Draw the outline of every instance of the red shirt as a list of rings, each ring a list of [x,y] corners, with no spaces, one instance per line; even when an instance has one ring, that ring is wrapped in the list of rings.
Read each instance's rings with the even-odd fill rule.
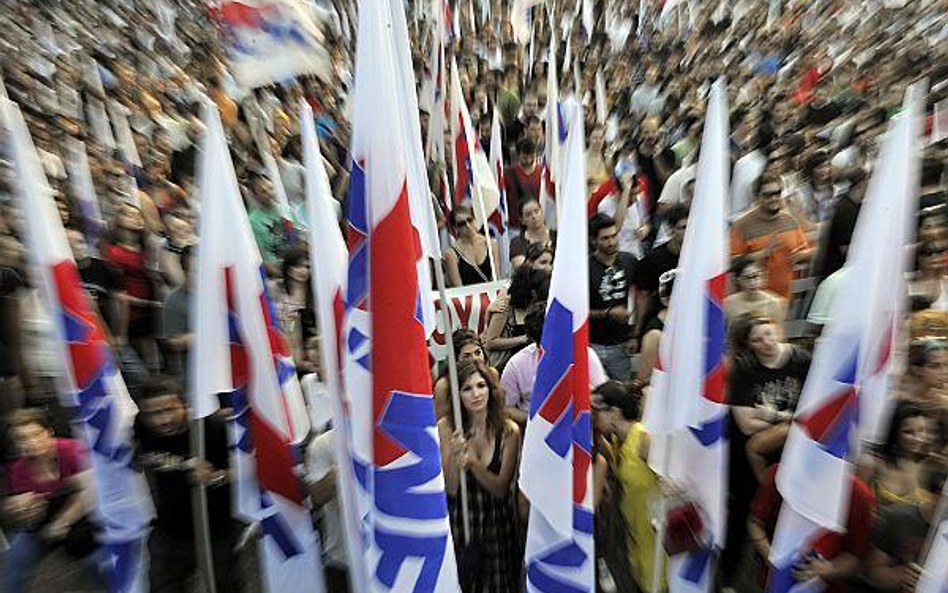
[[[79,441],[71,439],[54,439],[59,469],[59,477],[54,480],[43,482],[37,480],[30,469],[30,461],[25,458],[19,458],[10,463],[8,470],[8,478],[9,490],[11,494],[21,494],[29,492],[40,494],[50,494],[64,487],[71,477],[85,470],[87,466],[86,454],[85,450]]]
[[[542,168],[538,163],[531,173],[527,173],[518,163],[506,169],[505,176],[508,206],[508,217],[510,226],[520,228],[519,209],[520,203],[528,197],[539,200]]]
[[[817,552],[827,559],[832,559],[847,551],[859,558],[866,558],[870,552],[873,514],[875,499],[871,490],[864,482],[853,476],[852,483],[851,498],[847,523],[847,532],[843,534],[828,531],[817,540],[811,550]],[[775,482],[778,465],[773,465],[768,471],[766,478],[760,485],[751,506],[751,516],[764,525],[768,538],[772,541],[778,517],[783,501]],[[828,583],[825,593],[843,593],[849,590],[845,582]]]
[[[129,295],[137,298],[149,300],[153,298],[152,285],[145,267],[145,257],[143,251],[133,251],[118,245],[109,245],[105,257],[122,272],[124,289]]]

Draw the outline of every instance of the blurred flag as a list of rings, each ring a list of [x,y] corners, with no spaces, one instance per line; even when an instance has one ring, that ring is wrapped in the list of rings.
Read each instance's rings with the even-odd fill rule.
[[[608,115],[607,98],[605,82],[601,68],[597,70],[595,82],[595,99],[597,122],[600,125],[605,125]]]
[[[330,395],[334,435],[333,440],[336,464],[337,496],[343,516],[350,577],[354,591],[367,591],[368,575],[361,534],[358,489],[352,452],[350,417],[351,404],[342,387],[341,360],[344,346],[341,335],[347,277],[348,253],[332,204],[333,199],[313,123],[313,113],[308,101],[300,100],[303,154],[306,171],[306,195],[309,218],[309,249],[313,272],[311,276],[322,340],[321,352],[323,367]]]
[[[99,239],[108,227],[102,216],[99,202],[92,179],[85,145],[80,139],[69,137],[66,142],[66,164],[69,180],[77,200],[78,209],[81,215],[82,231],[91,253],[98,255]]]
[[[511,4],[510,13],[510,20],[513,30],[515,41],[520,44],[525,44],[529,41],[533,24],[533,7],[542,3],[542,0],[513,0]]]
[[[711,585],[716,555],[723,545],[726,526],[726,484],[728,449],[725,431],[728,415],[725,384],[725,322],[723,304],[729,253],[725,207],[728,185],[728,123],[725,80],[719,79],[712,87],[697,174],[696,193],[689,218],[697,223],[689,225],[686,232],[657,364],[652,373],[653,394],[647,399],[643,420],[651,436],[648,464],[658,474],[684,490],[702,508],[708,529],[706,545],[691,552],[677,555],[669,560],[667,574],[669,590],[673,593],[706,593]]]
[[[909,241],[909,223],[916,208],[921,117],[916,103],[907,99],[908,109],[891,121],[871,179],[846,263],[852,275],[862,281],[845,285],[832,307],[831,319],[817,345],[783,453],[776,480],[784,501],[772,546],[769,592],[791,592],[801,585],[793,577],[793,567],[810,552],[813,543],[828,531],[845,532],[854,466],[859,453],[860,432],[877,425],[885,407],[885,381],[891,367],[893,339],[900,316],[899,303],[904,297],[904,278],[908,268],[904,247]],[[920,96],[917,84],[909,89],[907,97]]]
[[[262,578],[266,592],[277,593],[288,591],[324,593],[319,545],[304,492],[298,476],[298,447],[309,431],[309,420],[287,342],[283,336],[273,303],[266,288],[266,275],[240,194],[217,107],[208,101],[204,116],[205,133],[199,170],[201,198],[197,288],[193,296],[196,321],[191,382],[193,388],[192,411],[200,418],[217,409],[217,394],[227,393],[232,411],[228,424],[234,480],[235,516],[249,523],[260,522],[263,537],[259,541]]]
[[[361,526],[369,577],[368,592],[457,592],[458,582],[437,437],[421,301],[425,296],[419,287],[415,253],[404,247],[418,240],[412,227],[404,136],[396,86],[398,67],[392,52],[390,22],[391,11],[387,1],[363,1],[359,8],[349,204],[349,264],[342,338],[345,390],[351,403],[352,452],[356,469]]]
[[[15,103],[2,98],[2,125],[9,132],[7,144],[16,177],[28,253],[37,274],[37,286],[55,323],[58,339],[57,348],[63,368],[63,406],[75,409],[73,427],[88,449],[90,464],[95,484],[96,505],[95,514],[104,531],[98,537],[105,551],[109,593],[146,593],[148,589],[147,541],[154,512],[149,490],[144,478],[133,466],[132,426],[138,410],[130,397],[117,367],[101,321],[93,311],[81,283],[54,200],[19,108]]]
[[[564,216],[556,247],[556,259],[541,343],[541,354],[524,443],[519,486],[531,503],[525,557],[528,592],[564,591],[592,593],[595,589],[594,575],[590,400],[588,369],[588,289],[585,283],[575,281],[588,276],[588,246],[585,213],[585,147],[581,106],[574,100],[569,103],[570,122],[563,196]]]
[[[506,191],[503,162],[502,134],[499,112],[495,105],[492,122],[490,146],[490,160],[499,193],[497,207],[488,215],[488,221],[493,235],[497,241],[500,251],[501,278],[510,278],[510,243]]]
[[[141,168],[142,164],[128,120],[129,109],[117,101],[111,101],[109,104],[109,117],[116,132],[118,149],[124,162],[135,166]]]
[[[545,150],[542,166],[543,170],[540,189],[541,203],[548,225],[552,228],[557,228],[560,207],[556,200],[556,185],[559,180],[562,163],[561,150],[566,141],[567,131],[564,122],[558,88],[556,67],[557,63],[556,55],[557,41],[554,27],[551,33],[551,40],[549,48],[549,59],[547,71],[547,103],[545,109]]]
[[[945,483],[941,496],[942,504],[935,504],[936,513],[935,518],[938,522],[933,524],[931,528],[933,535],[923,569],[915,589],[916,593],[946,593],[948,589],[948,516],[944,512],[944,507],[948,502],[948,482]],[[942,510],[942,515],[938,518],[938,510]]]
[[[404,117],[400,119],[402,126],[402,136],[406,152],[407,183],[410,214],[414,237],[412,243],[420,248],[416,253],[416,269],[419,287],[422,294],[427,294],[432,288],[430,273],[432,262],[440,266],[441,254],[437,225],[431,199],[425,159],[422,145],[418,103],[406,18],[402,1],[389,2],[391,29],[390,40],[395,67],[395,89],[399,108]],[[424,298],[422,304],[426,338],[434,332],[436,321],[434,305],[432,300]]]
[[[497,209],[500,201],[500,193],[490,163],[474,132],[472,121],[461,87],[456,60],[453,60],[451,82],[452,135],[454,139],[455,204],[469,204],[473,211],[477,227],[482,229],[489,240],[490,234],[487,225],[490,213]],[[493,267],[493,257],[492,248],[489,241],[488,248],[494,279],[497,272]]]
[[[434,21],[432,25],[431,49],[425,75],[422,84],[421,102],[423,107],[428,106],[429,112],[428,135],[426,141],[426,155],[429,162],[446,163],[444,135],[448,113],[447,108],[444,39],[444,11],[442,7],[443,0],[433,0],[432,12],[434,16]],[[450,205],[450,200],[445,200],[446,204]]]
[[[285,81],[300,75],[314,74],[328,81],[332,67],[320,27],[307,3],[293,0],[223,0],[211,6],[211,14],[217,19],[222,44],[227,51],[230,69],[238,83],[245,88],[252,88]]]

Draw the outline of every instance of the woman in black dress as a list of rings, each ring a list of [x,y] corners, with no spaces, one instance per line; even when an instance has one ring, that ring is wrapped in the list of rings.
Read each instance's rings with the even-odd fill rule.
[[[499,386],[483,362],[471,359],[462,362],[458,368],[463,429],[455,428],[453,411],[438,423],[442,460],[454,540],[459,560],[459,570],[463,593],[520,593],[520,572],[523,556],[517,521],[515,474],[517,469],[521,438],[518,425],[506,417],[503,398]],[[470,514],[470,547],[466,548],[460,497],[460,472],[466,472],[467,497]]]
[[[488,251],[488,242],[484,235],[478,232],[472,208],[465,206],[458,206],[450,213],[455,238],[453,246],[444,255],[446,274],[449,285],[453,287],[466,286],[490,281],[494,279],[494,270],[499,272],[498,249],[496,241],[492,240]],[[492,269],[490,254],[493,254],[494,264]]]

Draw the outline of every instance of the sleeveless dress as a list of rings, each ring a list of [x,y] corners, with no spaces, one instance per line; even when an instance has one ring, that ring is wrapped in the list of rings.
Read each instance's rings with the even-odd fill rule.
[[[641,422],[636,422],[632,426],[624,442],[614,444],[619,447],[618,464],[615,470],[622,489],[619,505],[629,530],[629,562],[639,587],[643,591],[651,591],[655,547],[656,543],[656,533],[651,521],[650,502],[659,494],[658,477],[641,457],[639,453],[645,428]],[[663,578],[661,589],[664,590],[668,587]]]
[[[459,575],[467,582],[462,585],[463,593],[520,593],[520,575],[523,558],[523,550],[519,533],[516,503],[516,481],[512,482],[510,489],[503,498],[497,498],[477,481],[472,472],[467,471],[468,502],[470,514],[471,546],[479,550],[480,558],[475,575]],[[464,544],[464,531],[459,488],[457,496],[448,497],[448,503],[453,536],[460,567]],[[490,473],[499,474],[501,468],[503,448],[506,442],[502,435],[498,435],[495,440],[494,454],[487,468]]]
[[[456,246],[452,248],[457,256],[459,273],[463,286],[467,286],[480,283],[489,282],[491,279],[491,264],[488,256],[485,256],[484,261],[477,265],[473,264]]]

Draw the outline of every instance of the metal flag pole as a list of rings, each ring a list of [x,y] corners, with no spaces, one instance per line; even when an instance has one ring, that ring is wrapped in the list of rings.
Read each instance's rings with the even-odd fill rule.
[[[192,507],[192,517],[195,529],[195,545],[196,557],[199,571],[204,580],[206,593],[216,593],[216,583],[214,571],[208,514],[206,486],[202,483],[195,483],[192,487],[191,493]],[[192,420],[190,434],[190,446],[193,460],[197,463],[204,461],[206,453],[205,448],[205,433],[204,418],[196,418]]]

